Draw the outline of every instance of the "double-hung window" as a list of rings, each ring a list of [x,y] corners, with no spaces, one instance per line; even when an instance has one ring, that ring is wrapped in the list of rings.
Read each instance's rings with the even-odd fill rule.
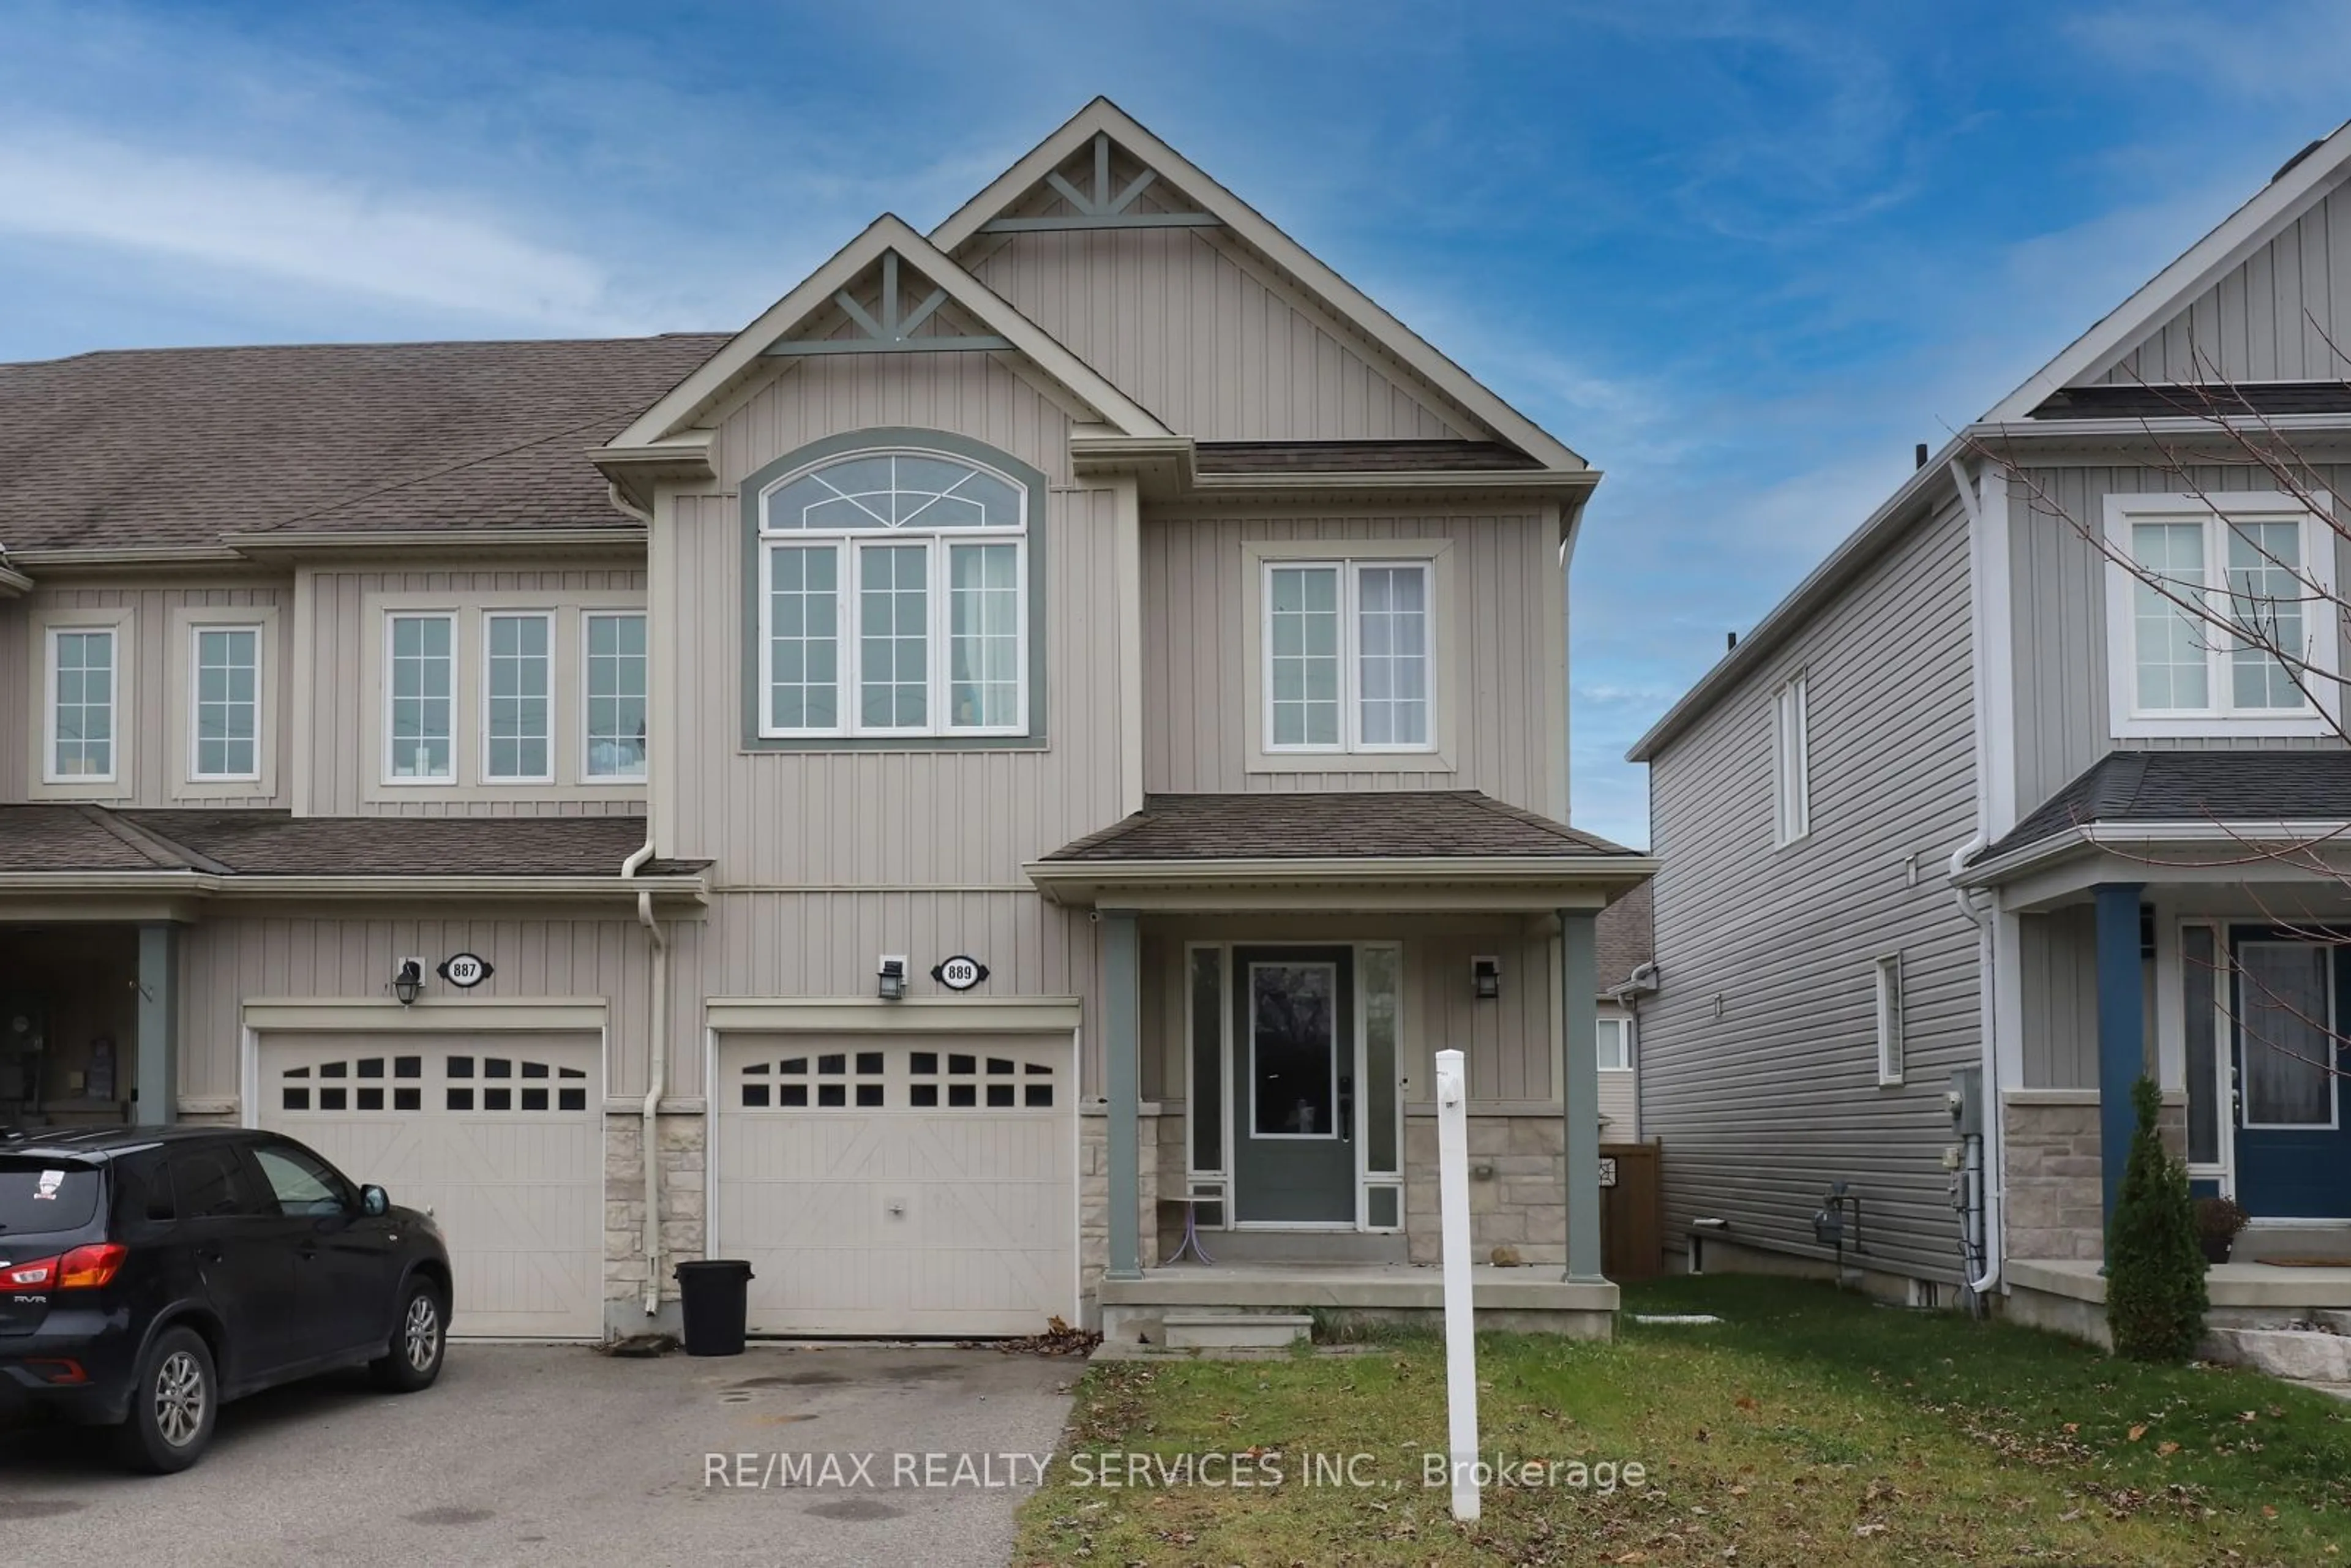
[[[395,782],[455,782],[454,709],[455,652],[455,617],[446,613],[395,613],[387,618],[390,698],[387,706],[387,778]]]
[[[1775,825],[1775,843],[1783,847],[1805,837],[1810,833],[1808,700],[1805,676],[1800,672],[1778,687],[1774,695],[1772,734]]]
[[[197,782],[260,779],[259,752],[261,631],[260,627],[201,624],[191,628],[193,681],[189,778]]]
[[[590,612],[584,617],[586,725],[585,775],[591,779],[636,780],[646,777],[648,675],[645,616],[640,612]]]
[[[113,627],[58,627],[48,631],[49,678],[46,774],[49,781],[99,783],[116,778],[117,716],[119,681],[119,637]]]
[[[763,737],[1012,736],[1029,732],[1028,486],[971,460],[936,452],[893,451],[848,454],[782,478],[760,497],[758,544],[761,691],[759,733]]]
[[[490,782],[552,782],[551,686],[552,617],[545,612],[492,612],[484,616],[484,780]]]
[[[2325,732],[2335,707],[2337,629],[2331,609],[2335,530],[2310,510],[2326,498],[2260,493],[2216,497],[2117,495],[2107,498],[2109,701],[2114,735],[2291,734]]]
[[[1426,560],[1367,560],[1265,561],[1263,586],[1264,746],[1268,752],[1413,752],[1433,750],[1433,564]]]
[[[1604,1071],[1629,1071],[1633,1065],[1631,1054],[1631,1024],[1628,1019],[1604,1016],[1595,1020],[1595,1056],[1597,1070]]]

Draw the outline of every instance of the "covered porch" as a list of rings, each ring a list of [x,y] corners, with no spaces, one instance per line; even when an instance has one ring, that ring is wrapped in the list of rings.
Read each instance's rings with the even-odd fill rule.
[[[1094,1117],[1103,1181],[1098,1235],[1083,1237],[1105,1333],[1159,1343],[1171,1314],[1411,1316],[1435,1308],[1439,1284],[1433,1052],[1457,1046],[1469,1058],[1473,1250],[1482,1265],[1479,1304],[1525,1327],[1604,1335],[1615,1301],[1602,1270],[1594,917],[1652,871],[1647,859],[1468,791],[1416,793],[1152,797],[1143,811],[1029,868],[1049,897],[1092,911],[1101,960],[1106,1098]]]
[[[2163,1130],[2200,1196],[2232,1197],[2252,1218],[2230,1258],[2209,1276],[2216,1322],[2351,1308],[2351,1115],[2343,1087],[2351,998],[2351,868],[2342,819],[2351,818],[2351,754],[2308,752],[2115,753],[1988,852],[1962,879],[1992,894],[2008,1290],[2060,1316],[2097,1317],[2100,1260],[2133,1130],[2130,1087],[2147,1074],[2164,1090]]]

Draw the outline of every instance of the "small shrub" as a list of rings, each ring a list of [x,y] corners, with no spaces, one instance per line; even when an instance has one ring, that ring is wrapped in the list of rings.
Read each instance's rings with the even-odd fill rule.
[[[2208,1245],[2226,1249],[2250,1222],[2250,1216],[2234,1199],[2222,1197],[2207,1197],[2195,1199],[2195,1214],[2199,1239]]]
[[[2200,1339],[2208,1300],[2198,1222],[2185,1166],[2164,1148],[2158,1131],[2161,1095],[2153,1081],[2142,1077],[2132,1090],[2137,1124],[2105,1247],[2106,1315],[2116,1354],[2139,1361],[2179,1363],[2191,1358]]]

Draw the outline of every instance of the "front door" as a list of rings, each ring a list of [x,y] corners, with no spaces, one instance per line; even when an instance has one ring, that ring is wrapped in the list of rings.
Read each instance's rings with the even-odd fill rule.
[[[1353,1227],[1356,1218],[1354,974],[1352,949],[1345,947],[1236,948],[1235,953],[1234,1218],[1242,1222]]]
[[[2341,1073],[2351,1066],[2345,1057],[2339,1009],[2351,949],[2264,934],[2238,933],[2231,982],[2237,1076],[2236,1166],[2238,1198],[2253,1216],[2263,1218],[2351,1218],[2351,1130]]]

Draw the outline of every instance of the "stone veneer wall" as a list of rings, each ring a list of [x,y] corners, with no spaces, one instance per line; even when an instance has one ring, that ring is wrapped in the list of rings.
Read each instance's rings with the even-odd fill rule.
[[[1515,1249],[1525,1265],[1565,1265],[1564,1124],[1558,1115],[1486,1115],[1472,1113],[1468,1122],[1471,1175],[1469,1196],[1474,1262],[1488,1262],[1493,1248],[1506,1245]],[[1437,1120],[1433,1115],[1407,1117],[1405,1145],[1405,1213],[1408,1255],[1415,1263],[1435,1264],[1441,1260]],[[1475,1173],[1482,1166],[1492,1166],[1492,1177],[1480,1180]]]
[[[2025,1092],[2007,1097],[2004,1190],[2005,1256],[2034,1260],[2100,1260],[2103,1256],[2102,1148],[2097,1098],[2093,1092]],[[2176,1155],[2185,1154],[2187,1109],[2181,1097],[2168,1094],[2158,1123],[2166,1143]]]
[[[642,1252],[644,1214],[642,1113],[614,1113],[606,1119],[605,1246],[604,1277],[608,1327],[622,1333],[656,1326],[641,1311],[647,1267]],[[677,1260],[703,1258],[706,1244],[705,1179],[706,1120],[701,1113],[664,1113],[657,1119],[656,1156],[661,1161],[664,1326],[673,1327],[678,1287],[671,1269]]]

